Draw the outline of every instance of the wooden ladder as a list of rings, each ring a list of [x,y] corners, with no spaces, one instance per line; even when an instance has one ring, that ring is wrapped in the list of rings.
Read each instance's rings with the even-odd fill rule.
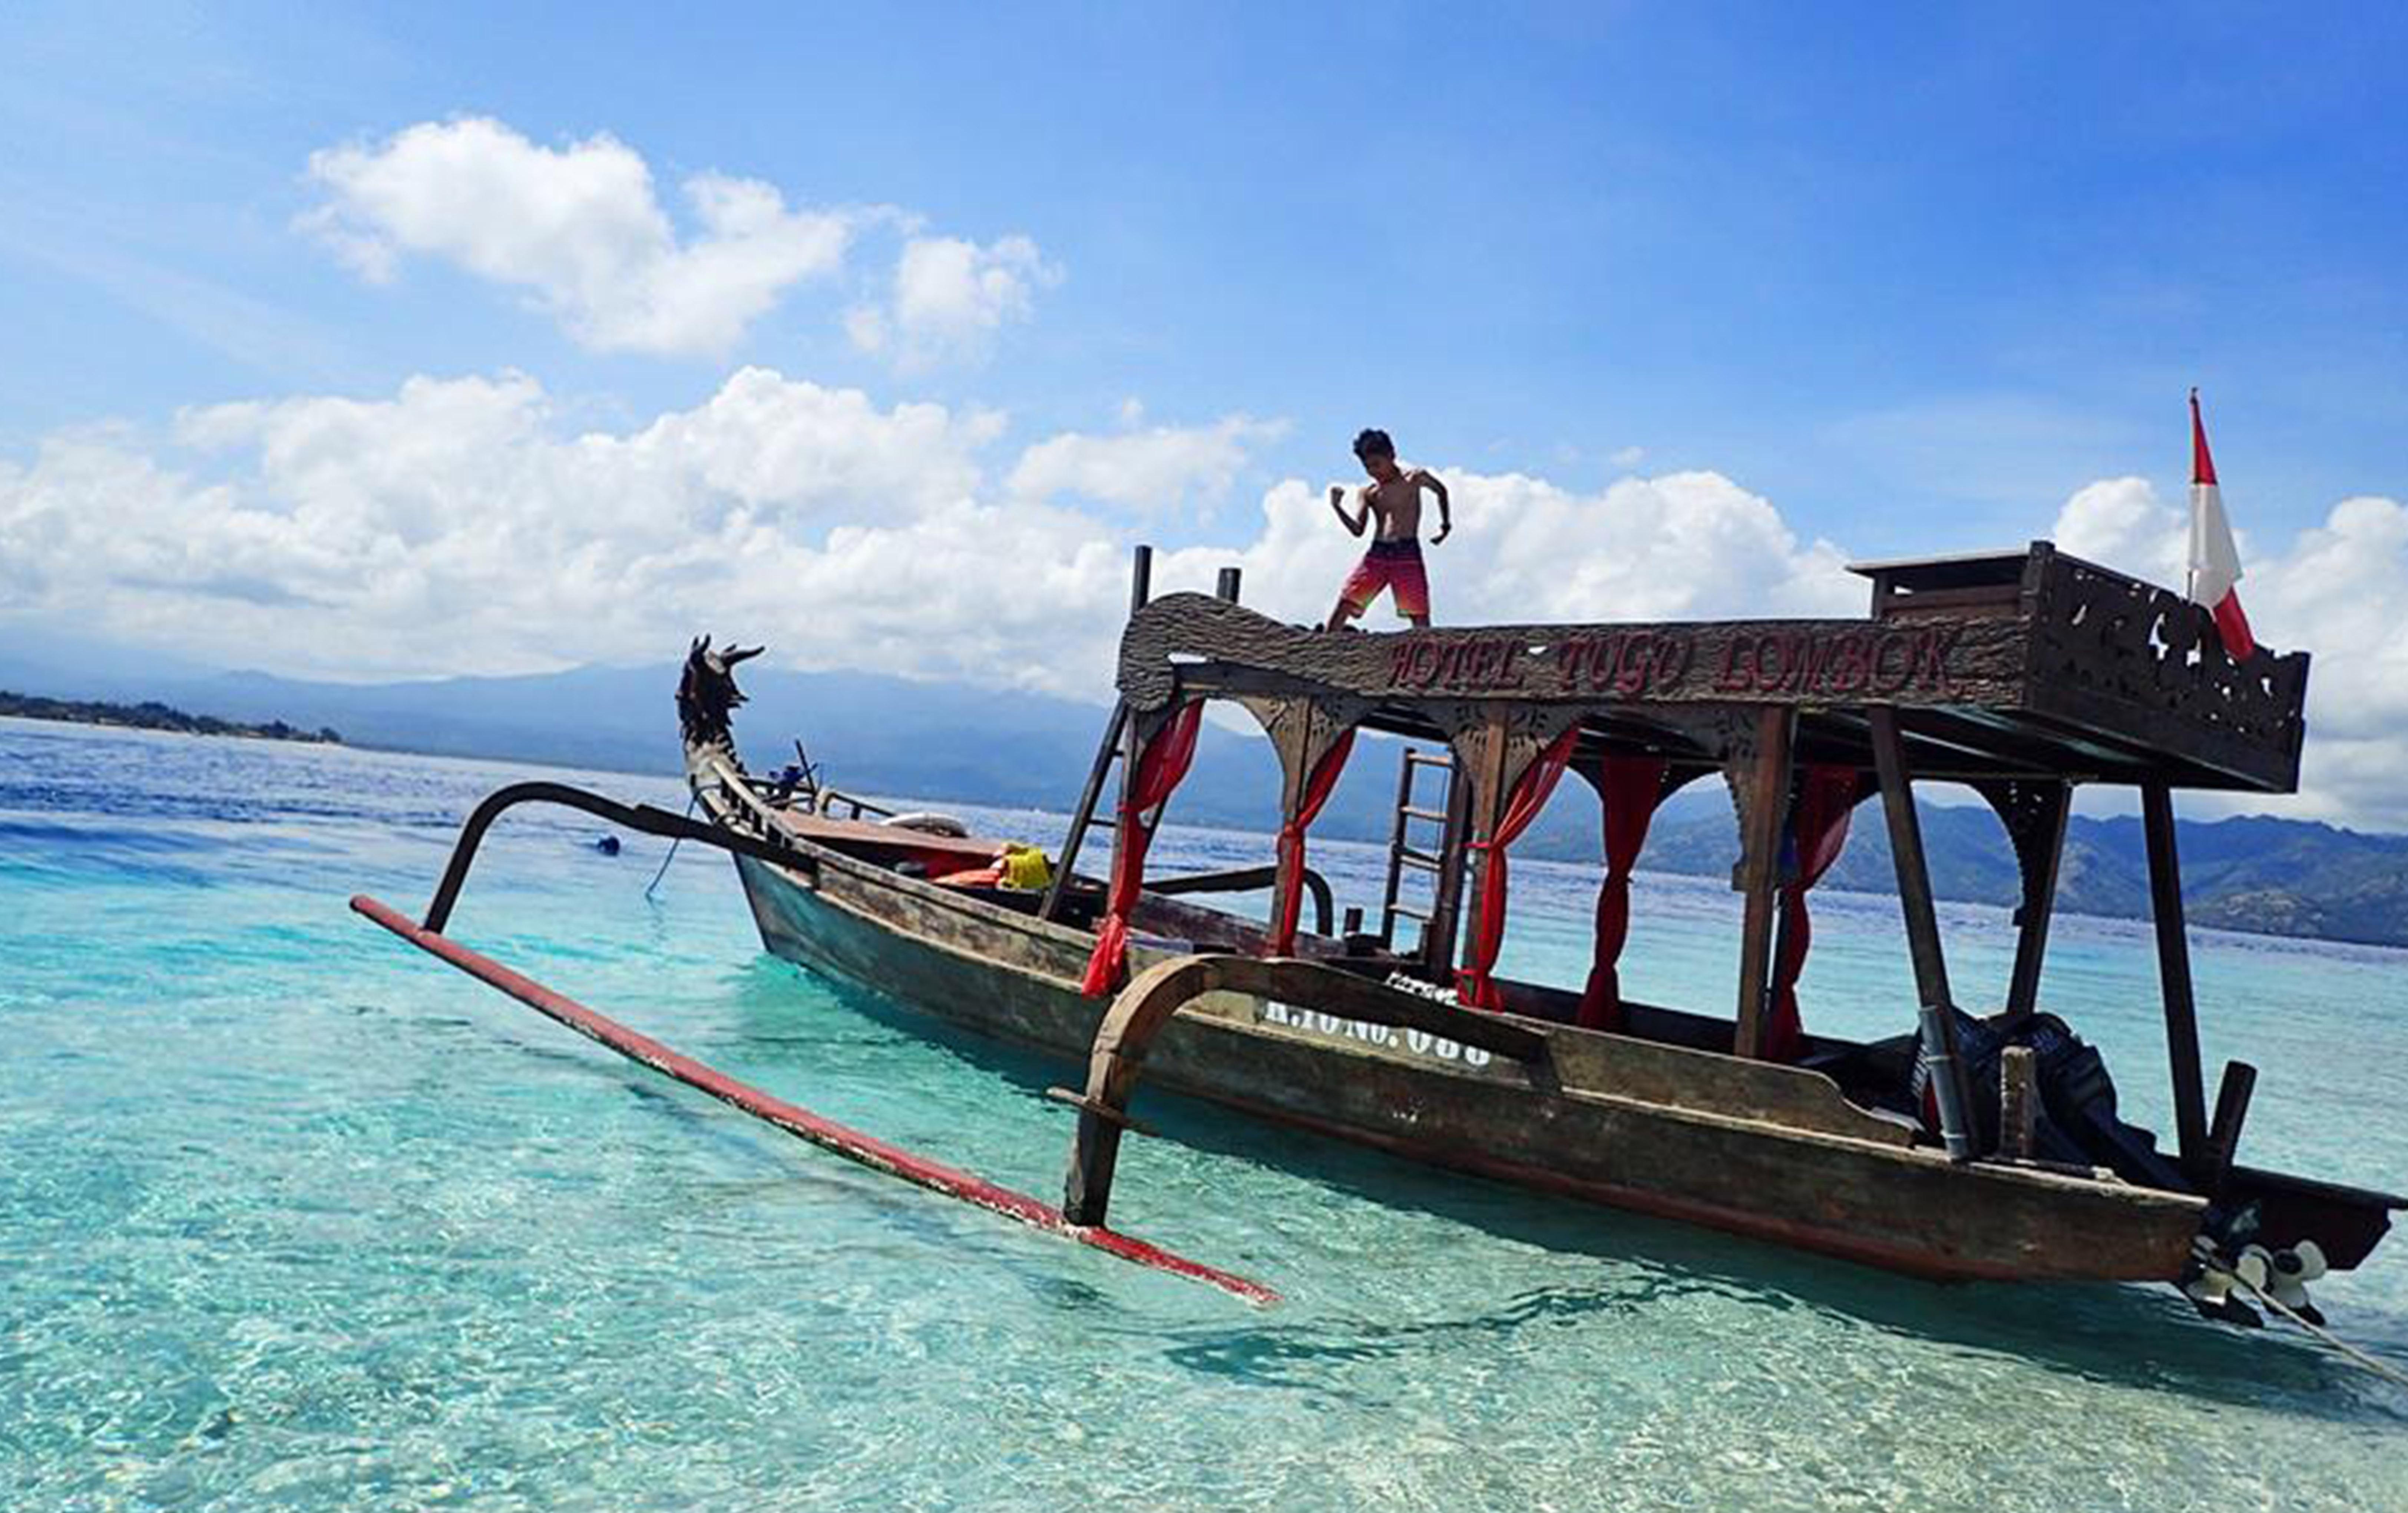
[[[1451,967],[1462,870],[1458,838],[1464,821],[1451,753],[1407,747],[1402,754],[1382,908],[1381,941],[1388,949],[1398,949],[1396,935],[1398,920],[1414,920],[1420,931],[1416,949],[1432,972]],[[1441,789],[1435,807],[1416,804],[1417,777],[1426,768],[1440,774]],[[1408,870],[1427,874],[1433,879],[1426,908],[1407,900],[1404,878]],[[1438,826],[1439,833],[1433,849],[1414,846],[1414,823]]]

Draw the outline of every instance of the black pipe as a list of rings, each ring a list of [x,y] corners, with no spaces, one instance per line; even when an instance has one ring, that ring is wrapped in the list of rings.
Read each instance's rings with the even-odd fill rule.
[[[1149,879],[1143,884],[1144,892],[1165,895],[1251,891],[1276,885],[1277,867],[1262,866],[1159,879]],[[1325,878],[1308,866],[1301,870],[1302,885],[1313,901],[1315,919],[1314,934],[1326,937],[1331,935],[1334,909],[1333,892]]]

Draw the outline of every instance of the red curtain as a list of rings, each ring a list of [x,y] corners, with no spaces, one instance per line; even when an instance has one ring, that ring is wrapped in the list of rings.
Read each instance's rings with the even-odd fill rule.
[[[1795,988],[1811,947],[1811,928],[1805,895],[1828,871],[1844,849],[1860,775],[1848,767],[1809,766],[1805,771],[1792,832],[1797,848],[1797,873],[1781,892],[1781,946],[1774,963],[1770,1009],[1764,1027],[1763,1059],[1785,1063],[1795,1060],[1802,1048],[1802,1024]]]
[[[1301,904],[1306,829],[1328,801],[1351,752],[1355,732],[1350,727],[1312,768],[1297,813],[1283,822],[1278,835],[1278,858],[1282,878],[1275,901],[1272,934],[1265,953],[1275,957],[1293,954]]]
[[[1093,998],[1115,990],[1125,963],[1129,920],[1141,895],[1145,857],[1163,806],[1189,769],[1196,749],[1202,708],[1201,700],[1184,704],[1145,745],[1128,781],[1125,784],[1117,811],[1113,859],[1107,912],[1082,981],[1082,993]]]
[[[1607,756],[1599,760],[1598,784],[1602,803],[1605,872],[1597,901],[1593,963],[1575,1021],[1583,1028],[1620,1031],[1623,1021],[1617,963],[1627,938],[1629,911],[1629,880],[1658,803],[1667,763],[1657,758]]]
[[[1482,854],[1480,895],[1468,963],[1458,977],[1458,1001],[1470,1006],[1496,1012],[1502,1005],[1491,975],[1502,944],[1508,890],[1507,848],[1522,834],[1543,807],[1569,762],[1578,729],[1574,726],[1547,748],[1518,779],[1492,836],[1486,841],[1473,842],[1469,849]]]

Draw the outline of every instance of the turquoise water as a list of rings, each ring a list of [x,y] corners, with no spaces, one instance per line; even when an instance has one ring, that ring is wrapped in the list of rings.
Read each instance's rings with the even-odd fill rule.
[[[1125,1157],[1114,1218],[1133,1233],[1269,1282],[1289,1301],[1261,1311],[871,1176],[652,1077],[396,942],[344,909],[354,890],[421,908],[462,812],[520,767],[0,722],[0,1017],[9,1072],[0,1100],[0,1508],[1513,1507],[2139,1509],[2408,1507],[2408,1395],[2287,1334],[2203,1324],[2167,1289],[1930,1287],[1689,1229],[1511,1192],[1157,1100],[1140,1111],[1180,1140],[1136,1141]],[[663,849],[643,836],[606,858],[584,818],[531,810],[497,830],[453,925],[455,935],[694,1054],[814,1108],[1045,1197],[1056,1194],[1070,1116],[1039,1094],[1067,1068],[946,1034],[876,995],[826,984],[763,954],[724,858],[687,849],[652,904],[641,896]],[[2244,1157],[2373,1185],[2408,1186],[2408,955],[2202,934],[2196,949],[2210,1063],[2243,1054],[2262,1068]],[[2129,923],[2062,921],[2043,995],[2108,1051],[2130,1112],[2161,1121],[2167,1104],[2148,939]],[[1903,1030],[1908,978],[1890,903],[1836,896],[1823,906],[1803,995],[1810,1025],[1869,1035]],[[1694,880],[1641,878],[1627,978],[1635,995],[1719,1008],[1732,981],[1733,899]],[[1577,867],[1517,865],[1512,962],[1528,974],[1576,981],[1593,879]],[[2343,1334],[2408,1365],[2408,1243],[2317,1292]],[[1947,910],[1960,998],[1996,997],[2011,946],[1999,910]],[[1268,859],[1265,838],[1171,830],[1166,867]],[[1347,900],[1376,901],[1374,855],[1330,844],[1314,851]],[[681,806],[673,782],[597,776],[600,790]],[[1050,840],[1042,816],[979,816]]]

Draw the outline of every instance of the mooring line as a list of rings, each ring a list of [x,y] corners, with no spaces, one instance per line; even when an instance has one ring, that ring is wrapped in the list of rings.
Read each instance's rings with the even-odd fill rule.
[[[412,921],[377,899],[362,894],[351,899],[351,907],[400,937],[624,1056],[705,1092],[737,1109],[863,1165],[1141,1265],[1212,1285],[1250,1303],[1267,1305],[1279,1301],[1279,1293],[1260,1284],[1106,1228],[1072,1224],[1053,1206],[870,1136],[727,1077]]]
[[[647,900],[651,899],[677,853],[683,837],[680,835],[672,838],[672,843],[662,863],[644,891],[643,895]],[[698,804],[699,795],[697,792],[691,794],[685,815],[690,821]]]

